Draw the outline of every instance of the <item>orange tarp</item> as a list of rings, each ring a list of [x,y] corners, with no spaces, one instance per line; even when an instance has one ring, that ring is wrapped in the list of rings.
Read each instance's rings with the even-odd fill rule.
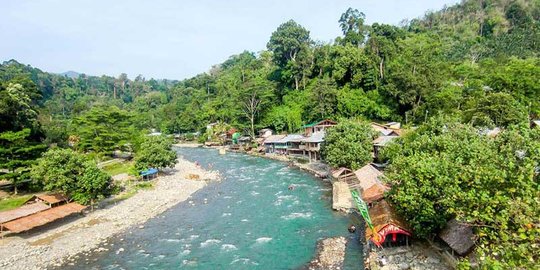
[[[66,217],[74,213],[80,212],[87,207],[76,203],[70,203],[56,207],[24,217],[0,225],[5,229],[9,230],[10,232],[17,233],[29,230],[33,228],[41,226],[62,218]]]

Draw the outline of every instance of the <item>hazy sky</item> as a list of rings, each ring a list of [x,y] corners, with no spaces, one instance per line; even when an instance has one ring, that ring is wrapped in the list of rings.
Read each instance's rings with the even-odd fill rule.
[[[435,10],[459,2],[458,0],[267,0],[175,0],[130,1],[120,0],[79,0],[75,1],[61,0],[0,0],[0,61],[14,59],[50,72],[61,72],[72,70],[92,75],[117,75],[125,71],[131,79],[138,74],[156,78],[182,79],[208,70],[213,65],[224,61],[231,55],[247,50],[256,52],[265,49],[271,33],[283,22],[293,19],[309,30],[313,40],[329,41],[341,34],[337,20],[348,7],[356,8],[365,13],[369,24],[376,22],[395,24],[406,18],[410,19],[421,16],[428,10]]]

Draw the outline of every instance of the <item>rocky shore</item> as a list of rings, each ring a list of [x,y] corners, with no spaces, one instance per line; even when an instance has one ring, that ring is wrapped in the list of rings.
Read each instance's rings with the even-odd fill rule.
[[[345,237],[335,237],[324,239],[319,241],[317,245],[317,252],[316,256],[308,265],[307,269],[312,270],[335,270],[342,269],[345,256],[346,243],[347,241]]]
[[[80,254],[104,251],[95,249],[109,238],[130,228],[135,229],[144,229],[143,223],[149,219],[158,215],[173,206],[187,199],[192,194],[206,185],[206,181],[219,179],[219,174],[207,171],[184,159],[180,158],[178,164],[163,176],[157,178],[153,189],[141,190],[132,197],[108,206],[104,209],[97,210],[88,214],[84,217],[56,227],[47,231],[37,231],[30,234],[13,236],[0,240],[0,269],[44,269],[68,263]]]

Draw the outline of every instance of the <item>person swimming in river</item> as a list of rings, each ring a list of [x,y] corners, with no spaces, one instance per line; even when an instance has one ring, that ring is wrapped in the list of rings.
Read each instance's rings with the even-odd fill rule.
[[[295,189],[295,186],[292,184],[288,186],[288,190],[292,190],[291,191]]]

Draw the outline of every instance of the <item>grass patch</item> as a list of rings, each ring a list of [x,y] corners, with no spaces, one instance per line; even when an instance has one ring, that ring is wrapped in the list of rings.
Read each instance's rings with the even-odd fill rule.
[[[20,206],[29,199],[32,195],[25,195],[23,196],[19,196],[11,198],[0,200],[0,211],[4,211],[9,210],[16,208]]]
[[[127,162],[120,162],[109,164],[103,167],[102,169],[107,173],[112,176],[117,175],[123,173],[130,173],[132,170],[133,166],[133,162],[129,161],[125,161]]]
[[[130,198],[136,194],[139,190],[149,190],[154,188],[155,182],[153,181],[148,181],[144,182],[138,182],[133,185],[134,186],[129,187],[127,191],[119,195],[113,200],[118,201],[124,200]]]

